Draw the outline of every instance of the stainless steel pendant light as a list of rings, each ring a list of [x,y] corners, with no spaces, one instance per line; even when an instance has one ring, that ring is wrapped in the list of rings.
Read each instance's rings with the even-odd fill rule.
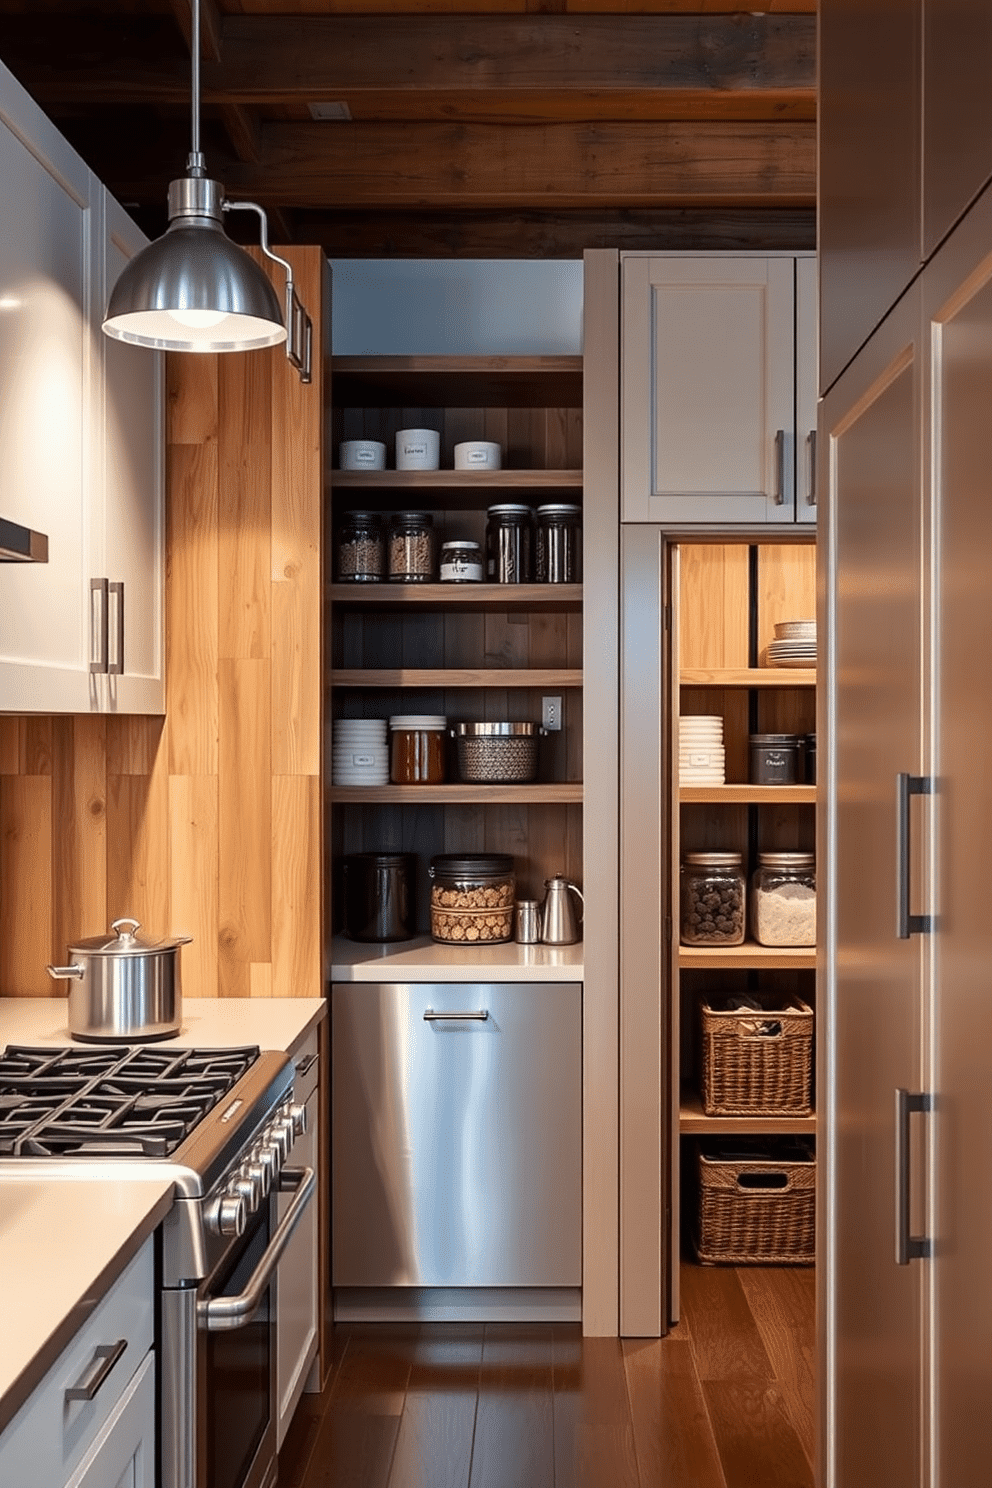
[[[145,248],[128,264],[114,287],[102,329],[119,340],[158,349],[193,352],[244,351],[286,342],[287,354],[306,382],[311,381],[312,321],[296,296],[291,265],[269,248],[266,212],[255,203],[227,201],[222,184],[207,178],[200,142],[200,0],[192,0],[192,136],[186,176],[170,182],[168,197],[169,225],[165,235]],[[286,275],[285,320],[273,287],[259,264],[227,237],[223,225],[224,211],[253,210],[260,218],[260,242],[263,253],[283,268]]]

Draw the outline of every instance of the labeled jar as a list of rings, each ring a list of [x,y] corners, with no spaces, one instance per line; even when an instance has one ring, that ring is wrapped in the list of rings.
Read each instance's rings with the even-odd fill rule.
[[[480,945],[511,941],[513,934],[515,887],[516,883],[512,856],[504,854],[479,854],[459,855],[446,854],[432,857],[429,870],[431,884],[430,921],[432,939],[441,943],[463,945]]]
[[[382,582],[385,572],[385,538],[382,523],[377,514],[366,511],[353,511],[344,513],[336,544],[336,564],[338,581],[346,583]]]
[[[794,851],[758,853],[758,866],[752,877],[750,910],[752,936],[761,944],[769,946],[810,947],[816,944],[816,879],[814,854]]]
[[[446,717],[431,715],[394,715],[389,718],[390,740],[390,782],[403,785],[443,783],[446,778]]]
[[[683,858],[680,879],[680,939],[683,944],[706,946],[735,946],[743,943],[745,928],[745,881],[741,852],[689,852]]]
[[[799,778],[799,759],[800,739],[798,735],[786,734],[750,734],[750,783],[764,785],[795,784]]]
[[[582,578],[582,509],[578,504],[555,503],[538,506],[536,520],[534,577],[537,582],[558,583],[580,583]]]
[[[435,576],[435,538],[432,515],[425,512],[401,512],[394,515],[390,521],[388,545],[388,577],[391,582],[431,582]]]
[[[481,543],[467,540],[454,540],[442,543],[439,571],[440,582],[460,583],[483,582],[483,557]]]
[[[530,583],[533,575],[533,513],[528,506],[511,503],[500,503],[487,508],[486,549],[486,577],[491,583]]]

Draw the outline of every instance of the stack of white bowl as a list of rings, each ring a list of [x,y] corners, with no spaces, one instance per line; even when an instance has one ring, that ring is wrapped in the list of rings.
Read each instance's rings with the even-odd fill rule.
[[[386,785],[389,780],[389,748],[387,740],[387,721],[383,719],[343,719],[335,721],[333,731],[332,775],[334,785]]]
[[[721,785],[725,783],[725,752],[723,740],[723,717],[718,715],[682,715],[679,721],[679,780],[682,785]]]
[[[812,667],[816,665],[817,655],[816,620],[790,620],[775,624],[775,639],[768,644],[767,652],[769,665],[781,667]]]

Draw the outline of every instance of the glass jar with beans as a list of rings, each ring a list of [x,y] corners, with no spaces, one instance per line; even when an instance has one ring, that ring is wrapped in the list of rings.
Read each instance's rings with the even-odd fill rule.
[[[680,939],[683,944],[703,946],[735,946],[743,943],[745,931],[745,878],[741,852],[687,852],[683,857],[680,880]]]
[[[429,582],[436,578],[435,536],[431,513],[409,511],[394,514],[390,521],[388,544],[388,577],[391,582]]]

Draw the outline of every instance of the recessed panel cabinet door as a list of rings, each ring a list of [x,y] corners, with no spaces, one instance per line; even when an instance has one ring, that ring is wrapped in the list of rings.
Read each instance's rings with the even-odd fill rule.
[[[0,711],[86,712],[99,706],[98,684],[90,676],[90,574],[97,572],[98,548],[87,503],[93,346],[90,271],[98,184],[77,156],[8,74],[0,74],[0,198],[3,220],[0,253],[0,515],[48,535],[48,564],[0,564]]]
[[[622,259],[622,516],[624,521],[675,522],[793,522],[795,518],[795,408],[794,259],[714,257]]]
[[[827,712],[837,717],[828,759],[827,802],[835,817],[826,831],[833,925],[827,927],[826,944],[835,942],[832,993],[818,1005],[819,1109],[825,1120],[818,1143],[821,1289],[824,1452],[833,1455],[823,1479],[842,1488],[912,1488],[921,1481],[921,1263],[896,1264],[896,1196],[900,1182],[895,1091],[922,1091],[923,937],[898,938],[896,921],[900,870],[911,873],[912,912],[921,913],[922,888],[916,862],[900,853],[897,776],[925,774],[921,702],[924,618],[919,288],[914,288],[831,392],[820,411],[830,489],[823,515],[834,536],[829,583],[836,583],[836,623],[827,645]],[[913,798],[910,826],[914,842],[922,841],[921,798]],[[913,1232],[922,1229],[922,1186],[915,1172]],[[919,1158],[923,1116],[913,1116],[910,1142]]]

